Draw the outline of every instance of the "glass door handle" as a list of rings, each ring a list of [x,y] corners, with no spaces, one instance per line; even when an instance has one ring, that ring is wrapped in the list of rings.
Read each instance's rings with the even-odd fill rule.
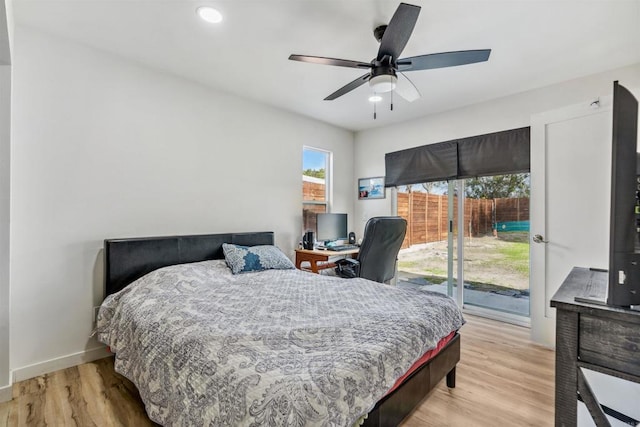
[[[548,243],[548,241],[544,240],[544,238],[542,235],[538,234],[537,234],[533,236],[532,240],[536,243]]]

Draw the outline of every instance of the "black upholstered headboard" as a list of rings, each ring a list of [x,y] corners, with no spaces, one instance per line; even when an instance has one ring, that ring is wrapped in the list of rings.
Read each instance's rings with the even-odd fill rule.
[[[152,271],[165,266],[216,259],[223,259],[222,243],[230,243],[248,246],[274,244],[274,232],[249,232],[247,233],[232,233],[201,235],[174,236],[116,239],[108,239],[104,240],[105,272],[105,296],[119,291],[137,279]]]

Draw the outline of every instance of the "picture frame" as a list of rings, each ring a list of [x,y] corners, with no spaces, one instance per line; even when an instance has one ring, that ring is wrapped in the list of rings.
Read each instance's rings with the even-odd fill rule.
[[[384,186],[385,182],[384,176],[380,177],[358,178],[358,200],[380,199],[384,199],[386,196],[386,190]]]

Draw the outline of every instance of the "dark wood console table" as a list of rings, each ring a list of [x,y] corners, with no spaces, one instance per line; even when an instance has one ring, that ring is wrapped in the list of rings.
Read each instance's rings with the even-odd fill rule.
[[[557,308],[556,325],[556,355],[555,426],[577,426],[577,399],[583,400],[597,426],[610,426],[605,412],[609,409],[601,405],[594,394],[582,370],[588,369],[634,382],[640,383],[640,311],[575,300],[575,297],[587,298],[597,296],[605,298],[609,273],[576,267],[570,273],[551,300],[551,306]]]

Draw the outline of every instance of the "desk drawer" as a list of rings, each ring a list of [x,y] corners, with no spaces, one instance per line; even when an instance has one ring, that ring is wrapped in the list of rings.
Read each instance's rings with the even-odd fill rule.
[[[581,314],[579,325],[579,343],[578,356],[581,361],[640,376],[640,329],[636,323],[628,323]]]

